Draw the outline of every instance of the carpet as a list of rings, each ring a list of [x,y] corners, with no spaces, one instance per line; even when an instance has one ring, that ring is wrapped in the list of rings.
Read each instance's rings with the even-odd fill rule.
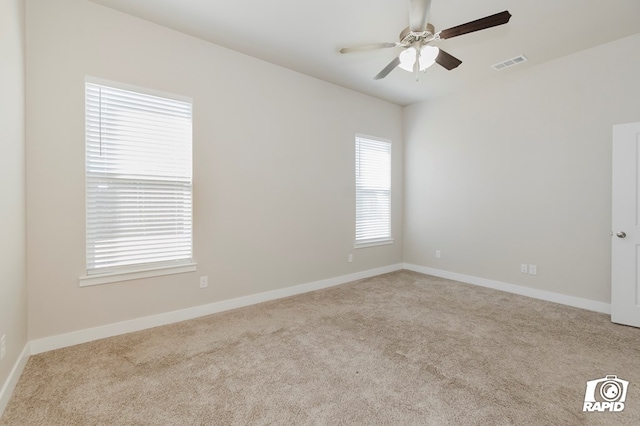
[[[507,425],[640,424],[640,329],[611,324],[609,316],[597,313],[407,271],[399,271],[319,291],[31,356],[0,423],[4,425],[188,425]],[[614,374],[629,382],[624,409],[619,412],[582,412],[586,382]]]

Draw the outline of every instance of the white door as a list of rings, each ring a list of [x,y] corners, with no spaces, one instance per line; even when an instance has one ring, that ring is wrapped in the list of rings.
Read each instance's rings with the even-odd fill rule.
[[[640,170],[640,122],[613,126],[613,177],[612,200],[612,290],[611,317],[613,322],[640,327]]]

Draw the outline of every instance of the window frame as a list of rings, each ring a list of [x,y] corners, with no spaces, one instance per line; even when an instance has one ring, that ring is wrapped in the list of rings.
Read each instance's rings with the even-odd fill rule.
[[[391,140],[363,134],[356,134],[354,143],[355,153],[354,169],[355,191],[355,217],[354,248],[356,249],[393,244],[394,240],[392,230],[392,226],[393,222],[392,213],[393,187],[392,182],[392,162],[393,154],[392,152],[393,144]],[[388,191],[389,204],[388,209],[388,236],[375,238],[357,239],[358,215],[358,176],[359,150],[358,146],[359,142],[364,140],[379,143],[388,144],[389,162],[388,166],[389,170],[389,174],[388,178],[389,182]]]
[[[87,129],[87,108],[85,104],[84,142],[85,152],[84,167],[85,189],[85,275],[79,278],[80,287],[151,277],[197,271],[197,265],[194,260],[193,243],[193,173],[192,170],[189,184],[190,194],[190,222],[191,226],[189,242],[189,250],[190,258],[166,261],[141,262],[123,266],[114,266],[100,270],[101,268],[89,269],[88,238],[89,225],[88,220],[89,216],[88,189],[89,174],[87,170],[87,151],[89,144]],[[193,140],[193,99],[188,97],[168,93],[132,85],[86,76],[83,87],[84,100],[86,104],[88,93],[88,85],[98,85],[113,89],[129,91],[143,95],[147,95],[189,104],[191,109],[189,143],[191,144],[189,161],[191,170],[193,166],[193,156],[192,152]]]

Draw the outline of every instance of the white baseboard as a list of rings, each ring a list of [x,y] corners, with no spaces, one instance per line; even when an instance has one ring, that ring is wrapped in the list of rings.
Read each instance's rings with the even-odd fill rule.
[[[593,311],[607,314],[611,314],[611,305],[606,303],[591,300],[538,289],[506,283],[448,271],[427,267],[405,263],[403,265],[405,269],[425,274],[453,280],[516,294],[561,304]]]
[[[0,390],[0,417],[1,417],[8,404],[14,389],[28,361],[30,354],[30,343],[27,342],[22,352],[16,361],[7,379]]]
[[[72,332],[54,336],[31,340],[31,354],[35,354],[105,338],[183,321],[207,315],[278,299],[317,290],[334,286],[402,269],[402,263],[355,273],[280,289],[236,298],[190,308],[106,325]]]

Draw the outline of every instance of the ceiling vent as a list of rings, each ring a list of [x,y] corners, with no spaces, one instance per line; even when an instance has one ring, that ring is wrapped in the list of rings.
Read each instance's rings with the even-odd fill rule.
[[[520,55],[513,58],[492,65],[492,68],[499,71],[500,70],[514,66],[522,63],[527,61],[528,60],[525,55]]]

